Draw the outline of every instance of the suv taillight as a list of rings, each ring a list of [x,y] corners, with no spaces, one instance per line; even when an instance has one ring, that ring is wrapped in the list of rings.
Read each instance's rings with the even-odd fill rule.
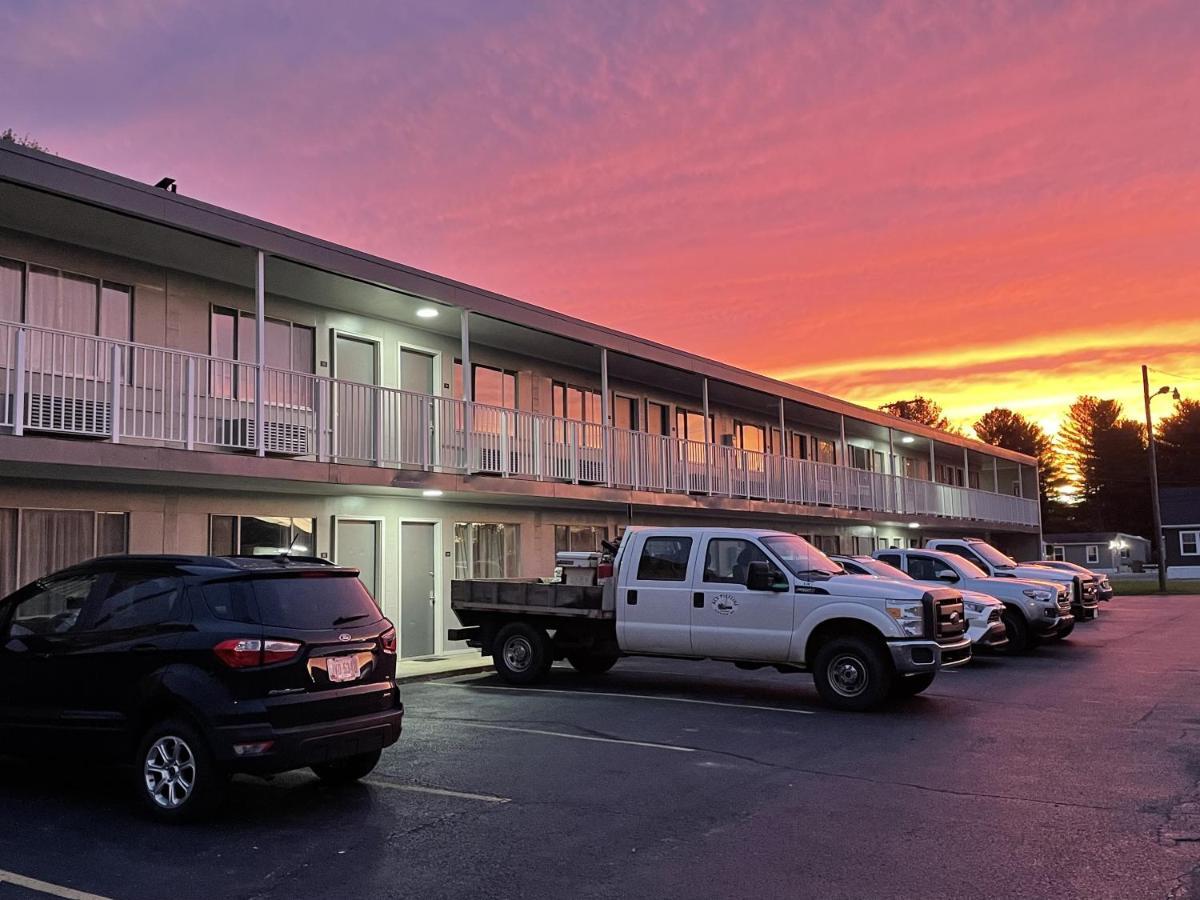
[[[396,654],[398,649],[397,631],[390,621],[385,620],[389,626],[388,628],[379,638],[381,646],[383,652],[389,654]]]
[[[282,662],[295,656],[302,646],[299,642],[269,639],[264,641],[256,639],[235,638],[221,642],[213,648],[215,655],[227,665],[233,668],[245,668],[263,666]]]

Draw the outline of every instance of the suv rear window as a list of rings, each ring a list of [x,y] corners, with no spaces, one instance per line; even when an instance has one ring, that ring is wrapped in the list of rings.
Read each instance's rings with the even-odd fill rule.
[[[310,630],[317,630],[352,625],[372,624],[382,618],[381,612],[358,578],[350,575],[334,576],[280,577],[254,579],[253,583],[261,623],[266,626]]]

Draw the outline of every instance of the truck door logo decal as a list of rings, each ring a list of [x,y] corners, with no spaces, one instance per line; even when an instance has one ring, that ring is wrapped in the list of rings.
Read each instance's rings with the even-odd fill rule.
[[[738,599],[732,594],[723,593],[714,595],[712,602],[714,610],[721,615],[731,615],[735,612],[738,605]]]

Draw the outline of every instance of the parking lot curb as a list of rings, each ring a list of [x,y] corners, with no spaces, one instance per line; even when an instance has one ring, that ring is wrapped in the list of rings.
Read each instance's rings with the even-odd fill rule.
[[[493,663],[489,660],[470,664],[466,664],[449,669],[436,670],[408,675],[396,676],[395,683],[400,684],[416,683],[469,674],[473,674],[493,670]]]

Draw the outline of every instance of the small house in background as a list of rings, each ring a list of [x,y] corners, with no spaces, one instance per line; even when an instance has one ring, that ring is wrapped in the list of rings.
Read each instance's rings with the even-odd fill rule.
[[[1162,489],[1160,497],[1168,577],[1178,578],[1191,577],[1200,577],[1200,486],[1195,487],[1167,488]]]
[[[1045,558],[1074,563],[1096,571],[1110,573],[1140,571],[1150,563],[1152,554],[1151,540],[1140,536],[1116,532],[1101,533],[1047,534],[1043,536],[1045,547]],[[1196,561],[1200,565],[1200,556]]]

